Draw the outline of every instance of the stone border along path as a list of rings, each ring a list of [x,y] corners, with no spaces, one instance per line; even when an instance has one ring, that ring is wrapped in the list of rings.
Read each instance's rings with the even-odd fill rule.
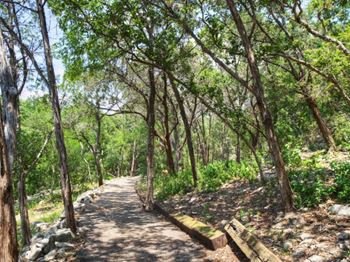
[[[225,260],[221,260],[222,255],[214,251],[208,250],[161,216],[155,212],[149,213],[143,211],[141,203],[134,189],[135,184],[139,179],[136,177],[123,177],[109,181],[105,184],[99,197],[92,203],[86,205],[84,211],[80,213],[79,223],[79,227],[84,227],[86,232],[84,238],[84,242],[76,254],[77,261],[89,261],[93,262],[104,261],[205,261],[235,261],[239,261],[232,253],[228,246],[222,249],[220,253],[225,253]]]

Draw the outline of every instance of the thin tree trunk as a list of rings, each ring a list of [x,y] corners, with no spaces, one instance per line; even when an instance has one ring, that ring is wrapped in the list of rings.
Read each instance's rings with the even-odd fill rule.
[[[68,169],[67,159],[67,155],[61,121],[61,115],[55,76],[53,62],[46,21],[44,9],[43,2],[42,0],[36,0],[37,5],[41,31],[43,42],[45,54],[46,70],[47,68],[48,85],[52,106],[55,130],[56,141],[56,145],[58,153],[60,166],[61,184],[61,188],[67,227],[71,229],[73,233],[76,233],[76,227],[74,215],[74,210],[72,201],[72,197],[70,179]]]
[[[191,166],[192,175],[194,184],[194,187],[197,187],[198,176],[197,175],[196,164],[194,151],[192,139],[191,128],[187,118],[186,113],[184,106],[183,101],[177,88],[172,78],[170,77],[171,86],[180,109],[180,114],[184,125],[187,142],[188,149]]]
[[[19,178],[18,187],[19,210],[20,211],[21,227],[23,245],[26,246],[30,244],[31,242],[31,238],[32,236],[30,228],[30,224],[28,212],[27,198],[25,184],[25,174],[21,173]]]
[[[150,89],[148,107],[148,128],[147,151],[147,189],[145,205],[145,210],[148,211],[153,210],[154,196],[153,182],[154,176],[154,142],[155,120],[155,106],[156,90],[154,73],[154,69],[151,65],[148,71],[150,86],[149,84]]]
[[[171,136],[169,126],[169,114],[168,101],[167,103],[168,97],[167,82],[166,75],[164,75],[164,91],[163,102],[164,116],[165,136],[165,146],[167,159],[167,163],[169,170],[171,174],[175,174],[175,168],[171,143]]]
[[[136,150],[137,146],[136,144],[136,140],[134,140],[133,144],[132,159],[130,168],[130,172],[129,175],[131,176],[135,176],[136,166]]]
[[[241,147],[240,140],[240,136],[237,135],[236,151],[236,161],[237,163],[241,163]]]
[[[97,125],[96,133],[96,137],[95,146],[93,151],[95,161],[96,171],[98,179],[98,183],[100,187],[101,186],[103,185],[103,175],[101,165],[101,119],[102,121],[98,107],[99,109],[99,101],[97,101],[97,107],[95,116]]]
[[[17,236],[13,194],[12,181],[12,175],[8,151],[6,147],[5,126],[2,115],[0,111],[0,153],[1,157],[0,162],[0,240],[0,257],[2,261],[11,262],[17,262],[18,258]],[[5,50],[3,44],[2,33],[0,30],[0,84],[2,92],[11,89],[13,85],[13,78],[8,63],[7,63]],[[5,95],[3,92],[2,94],[3,98]]]
[[[285,165],[280,148],[275,132],[272,118],[266,102],[262,83],[261,81],[259,69],[256,62],[253,49],[239,13],[233,0],[226,0],[228,6],[242,41],[242,43],[245,49],[248,63],[253,79],[253,90],[265,129],[267,140],[277,173],[279,182],[283,205],[286,212],[293,210],[293,195],[288,177],[285,169]]]

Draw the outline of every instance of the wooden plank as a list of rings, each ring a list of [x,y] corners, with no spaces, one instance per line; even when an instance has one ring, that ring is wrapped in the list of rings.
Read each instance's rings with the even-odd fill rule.
[[[254,262],[262,262],[262,260],[260,260],[258,256],[249,246],[245,241],[241,239],[235,231],[228,225],[225,228],[225,230],[236,244],[247,258],[251,261]]]
[[[233,219],[229,224],[225,226],[225,230],[241,249],[246,256],[251,259],[260,259],[254,261],[275,262],[281,262],[281,260],[266,247],[256,236],[251,233],[237,220]]]
[[[223,247],[227,245],[227,239],[225,233],[224,233],[209,226],[189,216],[180,214],[170,214],[163,208],[157,203],[155,202],[154,207],[167,218],[176,225],[182,230],[191,236],[195,238],[205,246],[210,249],[215,250]]]

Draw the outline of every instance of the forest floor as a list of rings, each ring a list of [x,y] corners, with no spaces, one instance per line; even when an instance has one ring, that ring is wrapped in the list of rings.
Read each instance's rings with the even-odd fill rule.
[[[136,177],[123,177],[106,182],[100,195],[94,202],[87,205],[85,211],[79,214],[79,227],[87,227],[86,235],[78,241],[75,258],[70,261],[238,261],[228,246],[216,251],[209,251],[175,226],[166,220],[160,215],[154,212],[145,212],[135,191],[135,184],[139,179]]]
[[[281,207],[279,194],[275,187],[262,187],[259,181],[253,182],[235,180],[225,184],[216,192],[207,193],[199,192],[191,192],[181,196],[174,196],[162,202],[163,207],[169,212],[179,212],[196,218],[221,230],[233,217],[239,220],[267,246],[284,261],[350,261],[350,240],[350,228],[349,217],[331,214],[328,209],[335,203],[331,199],[315,208],[303,208],[292,213],[284,214]],[[273,177],[273,172],[269,175]]]

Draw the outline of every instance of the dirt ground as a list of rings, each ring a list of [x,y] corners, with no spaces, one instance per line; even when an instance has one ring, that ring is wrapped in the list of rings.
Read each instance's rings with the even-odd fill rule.
[[[210,193],[196,193],[192,192],[182,196],[175,196],[162,203],[168,212],[179,212],[189,215],[220,229],[234,217],[239,220],[252,232],[257,235],[259,239],[284,261],[350,261],[348,247],[350,235],[341,237],[344,232],[350,232],[350,221],[349,217],[333,215],[328,212],[329,207],[334,203],[331,200],[315,209],[303,209],[293,213],[283,214],[279,201],[280,198],[277,192],[265,189],[258,183],[253,183],[238,181],[234,181],[224,185],[218,192]]]

